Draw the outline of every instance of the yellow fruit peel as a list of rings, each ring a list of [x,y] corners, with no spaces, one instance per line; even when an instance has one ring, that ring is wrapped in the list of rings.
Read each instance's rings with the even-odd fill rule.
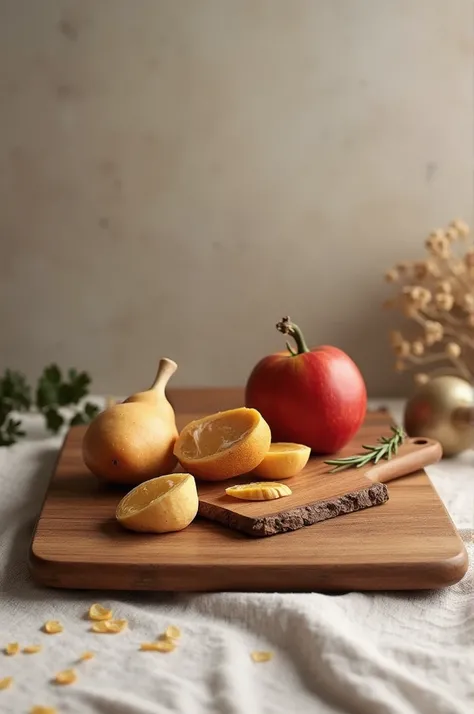
[[[123,619],[119,619],[117,620],[111,620],[95,622],[91,627],[91,631],[95,633],[104,634],[114,634],[122,632],[126,628],[128,624],[127,620]]]
[[[145,481],[136,487],[125,496],[117,506],[116,515],[117,520],[127,529],[140,532],[163,533],[178,531],[187,527],[196,517],[199,503],[195,479],[190,473],[173,473]]]
[[[6,655],[11,656],[17,655],[20,650],[20,648],[19,643],[15,642],[14,642],[7,644],[4,651]]]
[[[89,619],[95,621],[104,621],[112,619],[113,613],[111,609],[106,608],[100,604],[96,603],[90,606],[88,613]]]
[[[55,620],[51,620],[46,622],[43,626],[43,631],[48,634],[57,634],[63,632],[63,627],[59,621]]]
[[[172,641],[163,639],[153,642],[147,642],[141,643],[140,648],[141,651],[151,651],[156,652],[167,653],[171,652],[176,648],[176,644]]]
[[[54,680],[56,684],[63,685],[69,685],[75,683],[77,680],[77,675],[74,669],[66,669],[56,674]]]
[[[22,651],[26,654],[34,654],[39,653],[42,649],[42,645],[36,644],[38,645],[29,645],[24,647]]]
[[[13,683],[13,677],[12,678],[11,676],[0,679],[0,691],[5,690],[11,687]]]
[[[310,447],[301,444],[285,442],[276,442],[271,444],[269,450],[259,465],[254,469],[253,474],[264,480],[279,481],[293,477],[300,473],[306,465],[309,459],[311,451]]]
[[[261,501],[278,499],[292,494],[291,489],[285,484],[264,481],[252,483],[235,485],[225,489],[226,494],[235,498],[252,501]]]
[[[251,408],[242,407],[216,413],[191,422],[182,430],[175,444],[174,452],[183,468],[202,480],[217,481],[228,479],[251,471],[260,463],[269,449],[271,440],[270,428],[259,412]]]
[[[273,653],[270,651],[253,651],[250,656],[253,661],[257,663],[261,663],[269,661],[273,658]]]

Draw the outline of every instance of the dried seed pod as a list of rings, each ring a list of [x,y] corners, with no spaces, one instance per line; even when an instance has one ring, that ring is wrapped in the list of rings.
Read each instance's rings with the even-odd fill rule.
[[[448,356],[453,358],[457,358],[459,357],[461,353],[461,349],[460,345],[454,342],[448,342],[445,347],[445,351]]]

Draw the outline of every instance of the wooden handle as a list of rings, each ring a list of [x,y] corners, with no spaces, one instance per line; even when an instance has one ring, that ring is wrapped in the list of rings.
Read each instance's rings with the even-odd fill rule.
[[[364,474],[371,482],[387,482],[408,474],[412,473],[429,465],[438,462],[442,456],[442,449],[441,444],[437,441],[423,437],[407,438],[404,443],[400,446],[396,455],[389,460],[382,460],[377,464],[368,469]]]

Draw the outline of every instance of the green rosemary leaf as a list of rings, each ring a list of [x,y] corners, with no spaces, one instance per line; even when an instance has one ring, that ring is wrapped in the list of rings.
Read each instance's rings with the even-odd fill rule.
[[[335,473],[353,467],[360,468],[371,462],[377,464],[380,460],[385,459],[390,460],[392,456],[396,454],[399,446],[403,441],[405,437],[405,433],[402,428],[392,425],[390,428],[392,433],[391,437],[382,436],[377,441],[377,445],[372,446],[366,445],[361,446],[368,453],[363,453],[337,459],[326,460],[324,463],[335,467],[329,473]]]
[[[385,456],[386,451],[387,450],[382,447],[378,452],[375,457],[374,460],[374,464],[377,464],[380,460],[382,458]]]

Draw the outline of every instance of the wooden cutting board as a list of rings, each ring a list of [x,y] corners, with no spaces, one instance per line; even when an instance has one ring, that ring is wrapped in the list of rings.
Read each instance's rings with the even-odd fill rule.
[[[161,535],[134,534],[122,529],[115,520],[114,513],[123,491],[101,485],[82,463],[81,444],[84,427],[75,427],[68,433],[39,516],[30,550],[30,569],[36,581],[51,587],[120,590],[211,591],[220,590],[259,591],[363,590],[440,588],[458,581],[467,570],[467,554],[454,526],[425,473],[421,471],[388,483],[389,500],[382,506],[351,513],[271,538],[253,538],[199,517],[183,532]],[[242,404],[242,391],[235,390],[170,390],[170,398],[177,412],[179,427],[202,414]],[[390,416],[386,411],[369,413],[361,431],[348,447],[351,452],[359,451],[362,443],[373,443],[380,435],[389,433]]]

